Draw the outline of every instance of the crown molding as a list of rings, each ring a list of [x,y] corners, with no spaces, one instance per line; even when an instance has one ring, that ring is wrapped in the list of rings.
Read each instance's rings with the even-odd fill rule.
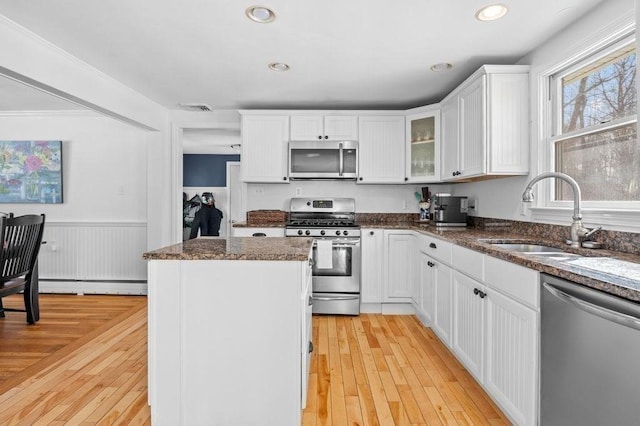
[[[0,117],[92,117],[103,116],[96,112],[88,110],[35,110],[31,111],[0,111]]]

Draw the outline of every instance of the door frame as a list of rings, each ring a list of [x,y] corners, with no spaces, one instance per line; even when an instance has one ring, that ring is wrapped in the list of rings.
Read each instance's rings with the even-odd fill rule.
[[[227,192],[226,209],[228,213],[227,226],[227,237],[234,236],[232,231],[234,222],[231,216],[232,209],[231,205],[235,203],[232,196],[232,190],[230,184],[231,181],[230,176],[230,167],[240,167],[241,161],[230,161],[226,163],[226,184]],[[239,206],[241,215],[246,215],[246,211],[247,187],[247,183],[240,180],[238,183],[240,186],[240,206]]]
[[[183,135],[184,129],[240,130],[241,126],[239,121],[229,121],[225,122],[171,122],[171,205],[173,206],[170,217],[171,224],[170,225],[173,244],[182,243],[183,233],[182,227],[183,213],[182,201],[183,183]]]

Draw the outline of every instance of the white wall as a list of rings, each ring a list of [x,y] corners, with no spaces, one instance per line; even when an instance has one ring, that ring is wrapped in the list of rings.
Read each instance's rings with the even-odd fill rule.
[[[288,211],[290,197],[341,197],[356,198],[356,211],[360,213],[419,213],[418,203],[413,192],[421,192],[421,187],[428,186],[431,192],[450,192],[450,185],[439,184],[407,185],[364,185],[349,181],[293,181],[288,184],[248,184],[247,210],[274,209]]]
[[[470,215],[525,221],[529,221],[531,217],[529,212],[525,215],[521,214],[521,195],[529,179],[541,171],[538,167],[538,96],[538,74],[575,54],[575,49],[582,46],[596,34],[627,16],[634,16],[634,0],[607,0],[584,17],[561,33],[555,36],[526,56],[518,63],[531,65],[530,81],[531,99],[531,171],[530,176],[495,179],[491,180],[453,185],[452,192],[456,195],[467,195],[471,198],[479,198],[479,209],[475,212],[470,212]],[[566,224],[570,223],[570,212],[565,220],[561,219],[557,223]]]
[[[63,204],[0,204],[0,211],[10,211],[17,214],[46,213],[47,221],[62,222],[87,221],[116,222],[147,222],[147,142],[148,132],[94,113],[53,113],[0,115],[0,140],[63,140]]]

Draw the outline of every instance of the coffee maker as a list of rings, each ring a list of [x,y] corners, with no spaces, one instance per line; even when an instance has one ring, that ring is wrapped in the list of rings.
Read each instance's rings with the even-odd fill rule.
[[[467,227],[468,199],[466,196],[452,196],[449,194],[435,194],[432,199],[433,217],[436,227]]]

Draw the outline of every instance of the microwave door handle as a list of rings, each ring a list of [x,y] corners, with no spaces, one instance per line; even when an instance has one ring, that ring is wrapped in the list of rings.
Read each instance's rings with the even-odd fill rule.
[[[339,176],[343,176],[343,171],[344,167],[343,162],[343,144],[341,141],[338,146],[339,146]]]

